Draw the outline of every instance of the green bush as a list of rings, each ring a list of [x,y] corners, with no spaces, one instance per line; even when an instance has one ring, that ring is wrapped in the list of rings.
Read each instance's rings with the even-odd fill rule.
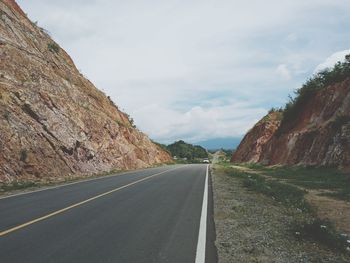
[[[281,112],[279,113],[283,112],[283,108],[276,108],[272,107],[268,112],[269,114],[277,112]]]
[[[289,101],[286,105],[283,112],[282,126],[286,123],[293,122],[297,118],[298,114],[302,111],[305,104],[310,98],[314,96],[317,91],[322,89],[328,86],[344,80],[348,77],[350,77],[350,55],[347,55],[344,62],[339,62],[331,69],[326,69],[316,74],[311,78],[299,89],[295,90],[295,97],[289,97]]]
[[[53,43],[49,43],[48,46],[48,50],[54,53],[58,53],[60,49],[58,45],[57,44],[52,42]]]

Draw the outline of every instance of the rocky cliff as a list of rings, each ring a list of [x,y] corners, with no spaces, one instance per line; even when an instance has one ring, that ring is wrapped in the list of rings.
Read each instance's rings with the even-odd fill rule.
[[[333,71],[322,73],[319,78],[312,82],[309,81],[308,87],[322,80],[326,85],[311,92],[305,93],[306,89],[299,91],[302,96],[294,106],[293,117],[285,120],[280,123],[277,121],[273,123],[263,120],[258,123],[247,135],[232,158],[232,162],[258,162],[270,165],[278,164],[291,165],[333,166],[346,169],[350,169],[350,76],[349,72],[350,66],[350,59],[343,68],[338,64],[341,75]],[[287,114],[284,111],[284,119]],[[340,75],[340,80],[332,80],[339,78]],[[331,79],[332,84],[329,83]],[[305,94],[311,94],[307,96]]]
[[[120,111],[116,105],[90,82],[80,74],[69,55],[53,41],[47,33],[29,20],[14,0],[0,0],[0,128],[0,182],[10,182],[14,180],[41,179],[53,178],[68,175],[84,175],[116,169],[128,169],[146,167],[154,164],[171,161],[171,157],[159,147],[152,143],[148,137],[134,127],[126,114]]]
[[[282,113],[277,111],[271,112],[258,122],[245,136],[236,151],[233,153],[231,161],[234,162],[252,162],[250,163],[258,162],[261,158],[263,152],[263,146],[269,141],[276,131],[280,125],[281,121],[281,117]]]
[[[278,132],[263,146],[263,153],[259,161],[268,164],[290,164],[315,165],[336,166],[342,168],[350,168],[350,77],[345,80],[329,86],[319,91],[305,103],[293,121],[281,125]]]

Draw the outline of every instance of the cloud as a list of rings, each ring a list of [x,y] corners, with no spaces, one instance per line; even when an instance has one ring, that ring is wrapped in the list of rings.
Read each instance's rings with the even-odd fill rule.
[[[350,54],[350,49],[345,50],[339,51],[334,53],[330,56],[323,62],[316,67],[314,71],[314,73],[316,73],[323,70],[331,68],[338,62],[342,62],[345,61],[345,56]]]
[[[277,67],[276,71],[282,78],[286,80],[290,80],[291,78],[291,74],[289,70],[285,64],[281,64]]]
[[[122,108],[133,116],[137,126],[156,140],[167,141],[177,138],[195,140],[229,136],[242,136],[255,121],[264,115],[267,109],[283,105],[292,91],[297,88],[312,74],[315,67],[334,50],[344,50],[349,48],[350,30],[350,13],[345,11],[350,9],[350,0],[297,0],[293,1],[265,0],[211,1],[151,0],[147,1],[95,0],[58,1],[50,0],[17,0],[34,21],[38,20],[39,25],[49,30],[54,39],[71,55],[78,67],[96,86],[104,91]]]
[[[191,107],[188,111],[180,112],[167,107],[155,104],[141,108],[133,113],[136,119],[140,120],[140,124],[146,133],[151,133],[153,137],[157,138],[162,141],[167,143],[184,138],[190,142],[196,142],[210,138],[235,137],[239,137],[250,129],[258,119],[257,117],[266,114],[266,109],[231,101],[230,105],[214,105],[206,107],[199,106]],[[147,120],[143,124],[141,120]]]
[[[293,33],[290,33],[286,38],[286,40],[290,42],[294,42],[298,40],[298,38],[297,34]]]

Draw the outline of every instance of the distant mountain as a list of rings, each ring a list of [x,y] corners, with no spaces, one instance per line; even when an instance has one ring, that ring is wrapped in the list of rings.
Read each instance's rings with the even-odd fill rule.
[[[166,149],[171,152],[172,156],[176,156],[180,158],[186,158],[189,160],[193,160],[197,158],[207,158],[208,156],[207,150],[200,146],[190,144],[181,140],[167,146]]]
[[[242,138],[233,137],[230,138],[217,138],[211,139],[204,141],[197,142],[196,144],[201,146],[207,149],[208,150],[227,149],[233,149],[237,148],[237,147],[241,141]]]

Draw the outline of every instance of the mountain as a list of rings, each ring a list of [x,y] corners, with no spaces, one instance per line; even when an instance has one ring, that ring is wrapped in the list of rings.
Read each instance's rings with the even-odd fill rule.
[[[238,146],[241,141],[241,138],[238,138],[235,137],[231,138],[216,138],[198,142],[196,144],[201,146],[209,150],[228,149],[234,149]]]
[[[303,87],[296,91],[297,96],[290,101],[282,112],[280,120],[276,113],[270,114],[253,127],[248,133],[232,157],[232,162],[258,162],[270,165],[278,164],[289,165],[330,166],[346,169],[350,169],[350,56],[346,56],[346,61],[337,63],[333,69],[322,71],[306,82]]]
[[[167,146],[168,151],[170,151],[172,155],[181,158],[187,158],[188,160],[192,160],[198,158],[207,158],[208,156],[207,150],[202,147],[197,145],[195,145],[189,144],[181,140]]]
[[[35,23],[31,22],[14,0],[1,0],[0,5],[0,123],[1,128],[0,139],[0,182],[11,182],[15,180],[45,180],[67,176],[85,175],[108,171],[115,169],[129,169],[145,167],[164,162],[171,162],[171,156],[161,148],[150,141],[147,136],[135,128],[128,115],[120,110],[109,97],[100,91],[78,71],[69,55],[56,43],[52,40],[45,30],[38,27]]]

